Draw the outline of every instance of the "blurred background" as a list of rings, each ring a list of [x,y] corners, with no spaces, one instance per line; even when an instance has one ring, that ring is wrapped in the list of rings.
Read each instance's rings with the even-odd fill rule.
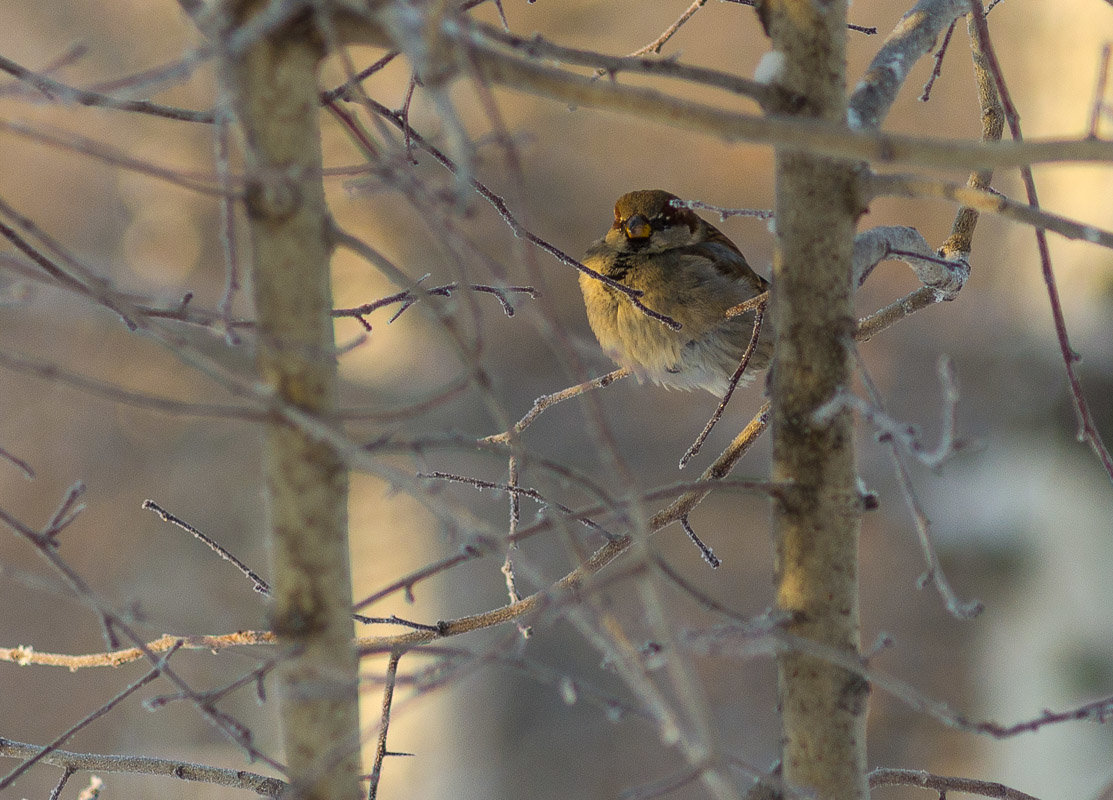
[[[971,281],[956,301],[925,310],[861,347],[891,415],[919,426],[929,444],[940,435],[939,357],[951,356],[962,394],[957,429],[971,445],[937,474],[914,466],[912,477],[958,594],[987,606],[974,622],[952,619],[932,588],[916,588],[925,564],[886,449],[861,426],[861,476],[881,501],[863,529],[863,642],[892,637],[871,663],[970,717],[1009,724],[1113,693],[1113,486],[1077,432],[1031,229],[983,216],[977,229]],[[29,525],[43,526],[73,483],[84,482],[86,511],[61,536],[60,554],[114,607],[128,610],[144,634],[215,634],[267,627],[265,603],[229,565],[140,507],[147,497],[203,530],[266,576],[257,426],[242,420],[171,414],[123,404],[23,372],[0,368],[0,446],[35,469],[33,481],[0,461],[0,504]],[[458,348],[422,303],[387,324],[395,306],[371,314],[369,337],[355,320],[339,320],[345,402],[375,412],[351,426],[359,441],[454,434],[468,440],[503,430],[541,395],[576,382],[570,359],[594,376],[612,368],[590,337],[573,269],[524,244],[480,197],[464,208],[412,204],[383,167],[359,176],[341,168],[326,183],[335,219],[429,287],[454,281],[535,285],[540,298],[511,297],[512,319],[489,294],[461,295],[441,305],[478,342],[494,387],[487,397],[469,388],[417,414],[399,412],[438,395],[466,372]],[[622,711],[633,699],[596,650],[567,619],[548,613],[525,643],[508,627],[444,643],[478,655],[435,692],[400,690],[389,747],[415,756],[388,760],[380,797],[616,797],[684,766],[642,717]],[[113,286],[170,308],[189,291],[198,309],[218,306],[225,281],[218,200],[100,158],[102,147],[176,171],[213,174],[215,149],[209,126],[50,102],[13,78],[0,81],[0,198]],[[529,230],[576,258],[608,228],[615,198],[634,188],[660,188],[721,207],[772,208],[772,151],[499,89],[492,92],[522,171],[516,178],[479,92],[462,80],[452,97],[477,148],[475,170]],[[877,689],[871,703],[870,764],[999,781],[1039,797],[1095,798],[1113,778],[1113,727],[1073,722],[1001,741],[952,730]],[[229,402],[225,391],[103,308],[25,275],[14,247],[0,244],[0,350],[128,389],[191,402]],[[0,11],[0,56],[74,86],[120,91],[200,48],[204,41],[176,4],[113,0],[77,4],[8,0]],[[1007,0],[989,14],[996,49],[1028,137],[1081,137],[1088,129],[1103,44],[1113,38],[1113,6],[1093,0]],[[350,507],[357,598],[459,549],[472,533],[507,529],[505,495],[438,485],[435,502],[460,514],[453,526],[421,499],[356,473]],[[641,490],[695,477],[762,403],[760,383],[739,393],[700,457],[682,474],[674,466],[715,406],[712,397],[621,382],[595,397],[616,451]],[[693,513],[691,523],[724,563],[712,572],[676,525],[659,533],[651,545],[676,571],[740,615],[759,614],[773,602],[767,502],[756,494],[719,493]],[[0,534],[0,645],[71,654],[104,650],[100,625],[23,540]],[[1080,374],[1100,431],[1113,439],[1113,254],[1050,235],[1052,255]],[[0,663],[0,737],[44,745],[142,674],[144,665],[77,671]],[[504,2],[512,32],[612,54],[627,54],[657,39],[690,2]],[[147,711],[134,699],[71,738],[66,750],[152,755],[251,770],[240,752],[185,702]],[[692,661],[725,750],[764,770],[779,750],[772,660],[715,656]],[[918,63],[885,125],[888,131],[974,140],[980,124],[964,24],[959,25],[928,103],[917,100],[933,61]],[[750,77],[767,44],[751,7],[709,2],[666,45],[661,55]],[[417,584],[412,604],[396,593],[364,611],[430,622],[475,613],[506,603],[497,554]],[[592,404],[577,399],[546,412],[524,435],[530,450],[613,489],[621,484],[596,442]],[[1037,168],[1041,201],[1051,211],[1108,229],[1113,227],[1113,167],[1088,164]],[[431,447],[382,456],[385,463],[411,473],[439,470],[505,482],[506,461],[464,448]],[[879,199],[861,225],[914,224],[934,246],[949,235],[954,209],[945,203]],[[880,34],[849,33],[851,86],[908,4],[857,0],[850,20]],[[172,663],[197,689],[219,687],[252,668],[267,652],[180,653]],[[399,290],[350,251],[339,250],[333,272],[337,307],[359,306]],[[541,537],[521,549],[523,593],[543,587],[576,563],[566,540]],[[160,103],[209,110],[216,96],[214,69],[201,61],[186,75],[144,90]],[[109,797],[224,798],[229,791],[159,778],[107,775]],[[272,709],[247,688],[220,705],[253,729],[258,747],[280,757]],[[761,220],[711,218],[767,277],[774,241]],[[862,316],[916,288],[914,277],[899,264],[885,264],[858,295]],[[238,374],[252,375],[250,340],[233,347],[210,329],[183,326],[176,332]],[[394,110],[405,103],[410,67],[397,58],[364,84],[370,96]],[[600,598],[641,636],[637,597],[619,561]],[[333,118],[322,112],[327,166],[363,166],[364,157]],[[526,464],[521,481],[573,507],[592,499],[580,488]],[[679,631],[719,620],[673,587],[661,589]],[[443,147],[446,129],[420,90],[409,109],[414,130]],[[412,172],[432,199],[450,193],[452,177],[421,153]],[[13,797],[45,797],[59,777],[54,768],[36,767],[10,790]],[[682,83],[663,86],[687,98],[754,113],[753,103]],[[364,727],[374,739],[382,664],[367,660]],[[61,148],[13,132],[16,123],[97,142]],[[737,467],[735,476],[762,479],[769,466],[764,442]],[[476,248],[465,258],[442,238],[444,212]],[[1024,197],[1017,175],[1002,173],[993,185],[1012,198]],[[330,61],[322,73],[322,89],[343,82],[342,66]],[[383,54],[358,47],[349,53],[358,70]],[[415,653],[401,662],[409,676],[435,662]],[[250,317],[249,290],[236,299],[235,314]],[[488,2],[474,16],[495,24],[498,15]],[[72,798],[87,779],[78,774],[62,795]],[[694,784],[668,796],[703,797]],[[531,521],[537,506],[523,500],[523,520]],[[144,697],[172,691],[156,681]]]

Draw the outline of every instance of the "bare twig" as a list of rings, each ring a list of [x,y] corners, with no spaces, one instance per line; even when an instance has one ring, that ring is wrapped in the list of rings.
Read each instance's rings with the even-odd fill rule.
[[[240,342],[234,330],[232,311],[236,295],[241,288],[239,254],[236,237],[235,206],[230,164],[231,120],[226,112],[221,111],[215,120],[214,151],[215,168],[224,193],[219,202],[221,250],[224,258],[225,276],[224,291],[218,307],[226,341],[230,346]]]
[[[384,680],[383,696],[381,706],[381,717],[375,751],[374,763],[370,776],[370,784],[367,796],[369,800],[375,800],[377,793],[384,759],[388,755],[387,746],[387,739],[390,721],[393,698],[399,663],[404,651],[396,650],[390,654]]]
[[[654,75],[708,86],[751,98],[763,105],[767,102],[770,92],[769,87],[756,81],[720,71],[681,63],[671,59],[654,59],[635,56],[617,56],[559,45],[537,36],[526,38],[503,32],[474,22],[476,33],[490,40],[518,51],[531,58],[552,58],[563,63],[593,67],[599,72],[613,76],[622,73]]]
[[[692,542],[699,550],[705,562],[714,569],[719,567],[722,562],[714,553],[710,547],[696,534],[690,523],[688,516],[684,515],[679,521],[685,533]]]
[[[709,633],[685,637],[685,644],[715,654],[729,653],[729,637],[741,635],[750,640],[757,636],[773,641],[773,646],[792,648],[818,656],[861,676],[877,688],[888,692],[910,707],[928,714],[952,728],[1002,739],[1036,731],[1043,727],[1073,721],[1107,722],[1113,715],[1113,697],[1105,697],[1057,712],[1046,710],[1037,716],[1009,724],[973,720],[942,703],[924,696],[910,684],[874,670],[856,658],[836,649],[785,634],[780,629],[784,620],[773,617],[759,617],[756,625],[748,618],[739,618],[743,624],[721,627]],[[535,611],[541,607],[544,593],[527,597],[516,608],[506,607],[474,616],[441,623],[434,631],[361,638],[356,642],[362,654],[387,653],[470,631],[512,621],[526,610]],[[275,645],[274,633],[263,631],[242,631],[218,637],[165,636],[148,644],[145,649],[166,651],[181,643],[181,649],[215,650],[246,645]],[[27,653],[47,658],[70,669],[88,666],[94,661],[103,666],[114,666],[144,658],[143,652],[134,650],[78,656]],[[24,754],[31,756],[40,748],[0,739],[0,756],[7,755],[5,745],[31,749]],[[569,589],[574,575],[581,579],[585,576],[576,571],[563,579],[553,589]],[[704,597],[700,602],[731,617],[739,616]],[[65,763],[55,757],[73,755],[56,751],[42,761],[61,766]],[[680,578],[680,586],[698,598],[703,595]],[[612,559],[625,548],[609,545],[605,548]],[[743,654],[752,656],[755,651],[750,646]],[[48,663],[40,660],[27,660],[20,663]],[[598,552],[592,558],[594,563],[600,556]],[[0,650],[0,656],[10,651]]]
[[[933,450],[926,448],[915,428],[892,418],[880,407],[864,400],[849,392],[841,393],[817,409],[814,414],[818,420],[827,419],[845,408],[852,408],[878,429],[878,441],[892,441],[899,445],[905,452],[930,469],[937,470],[965,446],[966,442],[957,437],[955,413],[959,396],[954,380],[953,367],[949,358],[942,356],[939,362],[938,369],[943,390],[942,429],[939,442]],[[876,400],[877,396],[871,381],[871,396]]]
[[[252,582],[254,591],[268,597],[272,596],[271,586],[254,571],[212,538],[189,523],[162,508],[156,503],[148,499],[144,501],[142,508],[155,512],[164,521],[177,526],[202,542],[221,558],[231,563],[246,577]],[[353,613],[353,617],[356,621],[367,624],[386,624],[399,625],[416,629],[426,629],[428,626],[392,615],[388,618],[370,617]]]
[[[902,439],[913,452],[920,450],[916,438],[905,433],[899,436],[889,433],[881,439],[887,443],[901,490],[913,518],[927,567],[919,582],[921,587],[932,581],[943,600],[948,612],[958,619],[968,620],[978,616],[985,608],[979,600],[962,601],[953,590],[942,568],[932,535],[931,523],[915,491],[907,465],[901,454]],[[958,398],[948,360],[941,359],[939,367],[940,379],[944,387],[944,428],[939,446],[934,453],[923,453],[926,464],[936,467],[952,455],[956,444],[953,433],[954,421],[954,408]],[[881,396],[865,368],[863,362],[855,347],[854,351],[859,367],[859,373],[870,398],[867,408],[882,409]],[[882,410],[880,414],[873,414],[873,420],[888,419]],[[817,416],[831,411],[822,408],[816,411]]]
[[[944,199],[960,203],[974,210],[990,213],[1043,230],[1050,230],[1068,239],[1084,241],[1113,249],[1113,232],[1091,225],[1078,222],[1040,209],[1038,205],[1019,203],[994,192],[972,186],[968,183],[962,184],[908,175],[870,175],[867,181],[868,188],[873,196],[886,195],[908,197]]]
[[[51,742],[21,764],[0,780],[0,790],[10,787],[15,780],[34,765],[54,752],[73,735],[97,719],[105,715],[132,694],[145,686],[159,676],[163,667],[180,645],[175,645],[169,649],[156,666],[138,680],[134,682],[107,702],[62,733]]]
[[[679,468],[683,469],[691,459],[699,452],[711,431],[718,422],[747,368],[757,347],[762,330],[764,314],[769,295],[765,293],[727,311],[725,316],[732,317],[748,311],[751,304],[755,315],[751,336],[738,366],[729,381],[727,390],[717,407],[701,432],[679,461]]]
[[[1106,42],[1102,48],[1097,79],[1091,113],[1089,128],[1089,136],[1096,139],[1099,135],[1099,129],[1103,111],[1106,107],[1105,97],[1110,67],[1111,55],[1113,55],[1113,43]]]
[[[83,392],[122,404],[170,414],[204,417],[228,418],[263,421],[267,412],[241,404],[219,404],[197,403],[128,390],[114,384],[87,377],[64,369],[52,363],[17,354],[0,351],[0,367],[32,375],[57,383],[70,386]]]
[[[942,702],[925,696],[910,683],[880,672],[865,664],[857,655],[785,632],[781,623],[771,626],[743,624],[732,623],[685,637],[685,645],[712,655],[734,655],[745,658],[766,655],[776,651],[793,651],[819,658],[842,668],[866,681],[875,689],[885,691],[912,709],[926,714],[953,729],[987,736],[999,740],[1033,732],[1048,725],[1060,724],[1070,721],[1091,721],[1102,723],[1113,717],[1113,697],[1107,697],[1059,712],[1045,710],[1039,716],[1008,725],[992,721],[973,720]],[[742,640],[736,646],[733,640]]]
[[[879,262],[886,260],[900,260],[908,265],[921,283],[936,290],[940,300],[953,300],[968,280],[970,269],[964,254],[958,253],[949,258],[941,258],[915,228],[904,226],[882,226],[865,231],[855,236],[853,256],[853,281],[856,286],[862,285]]]
[[[510,210],[503,198],[474,178],[469,178],[469,184],[475,192],[488,201],[517,237],[523,239],[551,255],[559,261],[580,271],[626,295],[635,306],[648,316],[673,329],[679,329],[679,324],[667,316],[646,307],[639,298],[643,293],[605,276],[587,267],[551,244],[532,233],[521,224]],[[367,100],[374,112],[403,131],[407,131],[413,142],[428,153],[453,175],[459,175],[459,167],[452,159],[409,128],[408,123],[403,116],[372,100]]]
[[[410,307],[421,300],[422,296],[432,296],[451,297],[453,293],[461,288],[458,281],[426,289],[416,287],[353,308],[333,309],[331,314],[335,318],[350,317],[358,320],[369,332],[372,326],[364,319],[367,315],[387,305],[399,304],[399,308],[387,322],[393,322]],[[503,287],[479,284],[472,284],[464,287],[468,290],[493,295],[499,302],[504,312],[509,318],[516,312],[507,295],[513,293],[523,294],[535,299],[539,293],[531,286],[511,286]],[[416,281],[420,283],[427,275]]]
[[[57,667],[72,671],[83,669],[106,667],[112,668],[148,658],[148,654],[164,653],[176,647],[186,650],[204,650],[215,653],[228,648],[274,644],[275,638],[270,631],[239,631],[232,634],[213,636],[177,636],[165,635],[155,640],[143,643],[143,648],[135,647],[99,653],[77,655],[45,652],[39,652],[28,646],[9,648],[0,647],[0,661],[26,666],[31,665]]]
[[[933,59],[934,63],[932,71],[922,90],[919,100],[926,103],[930,98],[930,93],[935,81],[941,74],[943,60],[957,24],[958,18],[952,20],[946,31],[941,42],[937,48]]]
[[[973,34],[975,21],[967,14],[967,27],[971,50],[972,63],[979,101],[983,142],[999,142],[1002,138],[1004,127],[1004,108],[993,77],[987,56],[981,46],[979,37]],[[952,233],[940,248],[940,253],[945,256],[969,253],[973,246],[973,237],[979,217],[979,209],[964,204],[958,211],[952,224]],[[972,171],[967,180],[967,187],[974,190],[990,191],[994,172],[988,168]]]
[[[1079,441],[1088,444],[1102,465],[1108,477],[1113,481],[1113,459],[1096,426],[1074,365],[1080,358],[1070,343],[1063,310],[1053,269],[1046,233],[1043,227],[1036,227],[1036,236],[1042,271],[1047,290],[1058,342],[1070,388],[1077,419]],[[1022,141],[1019,117],[1013,104],[991,42],[981,0],[969,0],[973,25],[981,49],[984,53],[1005,111],[1005,117],[1014,141]],[[1039,202],[1031,165],[1025,165],[1020,169],[1029,205],[1038,209]]]
[[[69,772],[84,771],[124,774],[159,775],[189,781],[209,783],[230,788],[250,790],[262,796],[278,797],[288,784],[279,779],[239,769],[227,769],[168,759],[129,755],[106,755],[54,750],[42,757],[41,762],[62,768]],[[40,746],[0,738],[0,757],[11,758],[31,758],[44,749]]]
[[[677,492],[683,492],[665,508],[653,515],[646,524],[647,531],[653,533],[687,515],[717,486],[726,485],[725,480],[735,465],[767,428],[769,407],[767,402],[710,467],[704,470],[699,481],[649,492],[637,499],[642,502],[676,496]],[[425,567],[395,581],[359,602],[356,607],[363,608],[401,590],[410,595],[415,584],[454,566],[484,555],[482,549],[462,552]],[[567,575],[552,588],[565,590],[579,585],[582,580],[600,570],[628,548],[632,542],[630,536],[616,536],[596,551],[578,568]],[[612,502],[582,510],[567,518],[572,519],[625,514],[623,506]],[[554,521],[543,520],[519,530],[514,541],[521,541],[552,529]],[[534,609],[545,595],[539,592],[510,607],[517,610],[510,618]],[[737,483],[738,487],[772,492],[773,487],[766,483],[745,481]],[[500,611],[490,620],[496,620]]]
[[[81,481],[76,481],[68,490],[44,530],[42,535],[57,546],[57,535],[77,519],[79,514],[84,510],[85,506],[77,503],[86,491],[86,485]]]
[[[353,78],[333,89],[321,93],[321,104],[326,105],[336,100],[349,99],[354,85],[366,79],[386,66],[400,54],[396,51],[389,51],[371,65],[355,74]]]
[[[965,778],[934,775],[924,771],[888,768],[877,768],[868,775],[870,788],[891,785],[915,786],[936,791],[942,798],[949,792],[958,792],[1005,800],[1038,800],[1033,796],[999,783]]]
[[[521,513],[519,492],[511,490],[508,494],[509,508],[508,542],[504,562],[500,571],[504,574],[509,603],[519,602],[522,598],[517,586],[517,578],[514,561],[515,551],[519,548],[515,539],[520,523]],[[511,454],[508,460],[508,470],[507,485],[508,489],[519,489],[519,459],[516,454]],[[517,622],[518,628],[524,639],[529,637],[533,634],[531,628],[523,623]]]
[[[544,507],[553,507],[569,517],[576,517],[581,524],[600,533],[608,538],[613,538],[610,533],[589,518],[579,516],[580,513],[563,504],[545,497],[537,490],[519,486],[516,476],[506,484],[502,484],[471,477],[436,471],[429,473],[418,473],[418,477],[432,478],[470,485],[478,489],[492,489],[505,492],[512,498],[528,497]],[[516,545],[519,540],[517,533],[518,513],[516,507],[512,511],[512,524],[508,540],[511,546]],[[521,598],[512,596],[512,602]]]
[[[48,800],[57,800],[60,798],[62,790],[63,790],[69,779],[77,771],[70,767],[66,767],[63,772],[51,793]]]
[[[226,192],[220,187],[218,176],[155,164],[129,155],[123,150],[85,136],[64,132],[56,128],[39,127],[19,120],[0,120],[0,130],[45,146],[74,152],[117,167],[153,177],[204,195],[221,196]]]
[[[878,32],[876,28],[871,26],[864,26],[847,23],[846,28],[852,30],[870,35],[874,35]],[[752,7],[756,6],[757,0],[723,0],[726,2]]]
[[[692,4],[667,28],[652,42],[629,54],[630,58],[650,53],[659,54],[664,46],[689,19],[706,4],[707,0],[695,0]]]
[[[718,215],[721,222],[731,217],[740,216],[761,219],[773,219],[774,211],[767,209],[748,209],[726,208],[695,200],[683,200],[678,198],[670,201],[672,206],[709,211]]]
[[[95,107],[101,107],[119,111],[136,112],[178,121],[209,123],[213,122],[213,113],[206,111],[197,111],[172,107],[141,100],[121,100],[106,94],[71,87],[45,75],[26,68],[0,55],[0,70],[7,73],[31,86],[47,99],[62,104],[73,104]]]
[[[97,595],[89,585],[58,553],[52,539],[36,531],[0,507],[0,521],[33,546],[38,553],[55,569],[78,598],[99,615],[106,630],[113,635],[117,631],[127,638],[139,653],[154,666],[158,666],[162,675],[184,693],[208,721],[251,756],[261,760],[277,769],[283,769],[282,765],[254,747],[250,730],[231,716],[217,709],[194,691],[184,680],[150,649],[132,626]],[[168,650],[176,646],[175,639],[167,646]]]
[[[510,431],[485,437],[482,441],[494,443],[508,443],[511,436],[516,436],[526,429],[537,417],[549,408],[559,403],[595,389],[603,388],[616,381],[630,376],[632,372],[626,368],[621,368],[586,382],[548,395],[544,395],[535,400],[529,412],[518,421]]]
[[[848,122],[851,129],[876,130],[880,127],[915,62],[930,50],[940,34],[969,9],[965,0],[921,0],[904,15],[880,48],[849,99]]]
[[[238,689],[248,686],[254,686],[259,702],[265,702],[265,695],[263,691],[264,680],[279,664],[284,657],[281,652],[274,657],[267,660],[223,686],[213,689],[204,690],[200,695],[210,702],[217,702]],[[145,700],[142,705],[149,711],[153,711],[175,702],[191,699],[184,694],[179,692],[152,697]]]
[[[7,461],[16,467],[22,473],[24,477],[30,480],[34,479],[35,475],[34,471],[26,461],[16,456],[4,448],[0,448],[0,459]]]
[[[189,523],[164,509],[152,500],[148,499],[143,501],[142,508],[156,513],[162,520],[180,528],[206,545],[222,559],[230,563],[252,582],[254,591],[261,594],[269,596],[271,592],[269,584],[249,567],[216,541]]]

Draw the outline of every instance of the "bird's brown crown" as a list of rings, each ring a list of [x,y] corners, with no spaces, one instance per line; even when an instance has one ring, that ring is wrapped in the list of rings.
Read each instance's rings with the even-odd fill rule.
[[[673,206],[672,201],[681,201],[676,195],[657,189],[647,189],[630,192],[617,199],[614,211],[616,228],[621,228],[627,221],[636,216],[641,216],[657,229],[677,225],[686,225],[693,233],[700,222],[698,218],[689,208]]]

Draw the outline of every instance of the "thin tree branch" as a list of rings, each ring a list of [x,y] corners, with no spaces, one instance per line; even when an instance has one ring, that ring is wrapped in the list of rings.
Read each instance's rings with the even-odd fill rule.
[[[63,668],[72,672],[82,669],[105,667],[115,668],[125,664],[149,658],[149,654],[165,653],[176,647],[181,649],[216,652],[229,648],[259,645],[273,645],[276,641],[274,634],[268,631],[238,631],[231,634],[207,636],[179,636],[165,635],[157,639],[144,643],[142,648],[135,647],[99,653],[75,655],[57,653],[39,652],[28,646],[9,648],[0,647],[0,661],[26,666],[46,666]]]
[[[968,11],[967,0],[921,0],[913,8],[906,12],[880,48],[849,99],[848,122],[851,129],[868,130],[879,129],[914,64],[935,44],[940,33],[948,29],[957,18]]]
[[[492,42],[502,45],[533,59],[547,58],[568,64],[592,67],[602,74],[613,76],[623,73],[653,75],[720,89],[751,98],[763,106],[769,100],[770,91],[767,86],[756,81],[720,71],[681,63],[672,59],[659,59],[645,58],[638,54],[617,56],[560,45],[537,36],[525,38],[473,22],[475,32]]]
[[[0,448],[0,458],[8,462],[17,468],[23,475],[26,479],[31,480],[35,478],[35,472],[26,461],[16,456],[4,448]]]
[[[384,680],[383,696],[381,706],[381,717],[375,751],[373,766],[370,776],[369,788],[367,796],[368,800],[376,800],[384,759],[388,755],[387,746],[387,739],[390,721],[393,698],[399,663],[404,651],[396,650],[390,654]]]
[[[621,368],[586,382],[537,398],[529,411],[509,431],[485,437],[482,441],[493,443],[509,443],[512,436],[516,436],[525,430],[534,420],[548,409],[564,401],[580,395],[585,392],[605,387],[616,381],[629,377],[632,373],[628,368]]]
[[[78,771],[165,776],[188,781],[208,783],[229,788],[249,790],[266,797],[278,797],[287,787],[285,781],[239,769],[227,769],[168,759],[129,755],[107,755],[54,750],[41,758],[43,763],[62,768],[71,773]],[[0,757],[25,759],[33,757],[45,749],[40,746],[0,738]]]
[[[1113,233],[1095,226],[1077,222],[1041,209],[1036,205],[1029,205],[1011,200],[997,193],[968,185],[910,175],[873,175],[867,177],[866,183],[870,194],[875,197],[884,195],[930,199],[943,199],[959,203],[974,210],[993,214],[1040,229],[1052,231],[1068,239],[1085,241],[1113,249]]]
[[[934,452],[925,452],[915,437],[896,425],[885,425],[891,419],[884,413],[880,394],[870,377],[860,356],[855,348],[861,379],[869,395],[870,403],[861,403],[855,396],[843,393],[814,412],[820,418],[834,414],[847,407],[861,409],[874,424],[884,425],[881,440],[887,443],[902,493],[913,517],[927,569],[920,581],[921,588],[930,580],[935,586],[949,613],[957,619],[967,620],[975,618],[985,609],[979,600],[962,601],[953,590],[944,572],[933,540],[931,523],[915,491],[909,471],[902,454],[902,446],[929,467],[937,467],[954,454],[956,445],[954,434],[955,419],[954,410],[958,397],[948,359],[941,359],[939,366],[940,380],[944,388],[944,426],[939,445]]]
[[[123,100],[98,92],[74,88],[45,75],[26,68],[7,58],[0,56],[0,70],[9,74],[40,92],[46,99],[63,104],[74,104],[93,107],[101,107],[119,111],[136,112],[177,121],[213,123],[213,112],[177,108],[140,100]]]
[[[156,666],[96,710],[73,725],[34,755],[27,759],[7,775],[0,780],[0,790],[10,787],[15,780],[34,765],[54,752],[72,736],[83,728],[106,714],[132,694],[145,686],[159,676],[167,661],[181,645],[175,644],[167,652]]]
[[[31,545],[62,577],[73,593],[98,614],[111,638],[119,631],[153,665],[159,665],[162,674],[184,693],[207,720],[250,755],[278,769],[283,766],[254,747],[250,731],[231,716],[217,709],[197,694],[184,680],[150,649],[132,626],[104,602],[81,576],[61,558],[52,539],[28,526],[0,507],[0,521]],[[167,649],[174,647],[174,640],[167,645]],[[109,645],[114,648],[116,644],[110,640]]]
[[[152,500],[148,499],[143,501],[142,508],[156,513],[162,520],[180,528],[206,545],[222,559],[230,563],[252,582],[254,591],[261,594],[269,596],[271,592],[269,584],[249,567],[216,541],[184,520],[167,511]]]
[[[1036,227],[1037,245],[1058,341],[1078,423],[1078,441],[1088,444],[1109,477],[1113,482],[1113,459],[1097,428],[1074,366],[1080,358],[1071,345],[1053,268],[1045,228]],[[979,46],[984,55],[1005,111],[1005,118],[1013,138],[1019,143],[1022,139],[1019,117],[1013,104],[991,42],[981,0],[969,0],[971,8],[971,16]],[[1029,205],[1036,209],[1040,207],[1031,166],[1026,165],[1020,170]]]
[[[971,143],[922,137],[849,131],[843,124],[778,116],[762,117],[725,111],[720,108],[683,100],[654,90],[599,81],[491,48],[482,32],[466,24],[442,27],[438,32],[442,46],[462,49],[476,66],[483,80],[582,107],[603,108],[669,124],[730,141],[743,141],[789,147],[835,158],[895,165],[931,166],[948,169],[973,169],[1014,166],[1057,161],[1113,161],[1113,143],[1090,139],[1044,140],[995,144]],[[390,40],[372,17],[354,13],[336,21],[344,42],[391,46]]]
[[[0,367],[35,376],[56,383],[69,386],[85,393],[125,405],[176,415],[233,419],[240,419],[257,422],[266,420],[266,410],[241,404],[223,404],[197,403],[128,390],[114,384],[87,377],[60,367],[55,364],[19,354],[0,351]]]
[[[1105,100],[1106,88],[1109,76],[1110,65],[1113,54],[1113,43],[1106,42],[1102,48],[1097,79],[1091,113],[1089,128],[1089,137],[1098,139],[1101,118],[1106,107]]]
[[[727,390],[717,407],[701,432],[679,461],[679,468],[683,469],[693,456],[698,454],[711,431],[721,418],[727,405],[739,383],[757,348],[762,329],[765,310],[770,294],[766,292],[761,295],[727,311],[726,316],[736,316],[749,310],[751,304],[755,315],[750,339],[737,367],[728,384]],[[689,532],[690,536],[694,537],[694,532]],[[719,566],[716,562],[711,566]]]
[[[925,771],[889,768],[877,768],[868,775],[871,788],[889,785],[915,786],[936,791],[943,797],[949,792],[959,792],[1004,800],[1039,800],[1033,796],[999,783],[966,778],[935,775]]]
[[[651,52],[659,55],[664,46],[677,32],[689,20],[706,4],[707,0],[695,0],[692,4],[667,28],[652,42],[629,54],[631,56],[639,56]]]
[[[941,42],[936,49],[933,59],[933,68],[931,73],[922,90],[919,100],[925,103],[929,101],[931,90],[937,78],[941,75],[943,60],[951,40],[959,18],[957,18],[951,22],[946,31]]]

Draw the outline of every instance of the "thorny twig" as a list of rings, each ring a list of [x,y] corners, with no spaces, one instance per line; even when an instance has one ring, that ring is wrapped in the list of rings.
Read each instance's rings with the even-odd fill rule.
[[[387,755],[398,755],[387,751],[387,739],[390,721],[393,698],[399,663],[404,651],[399,649],[390,653],[384,679],[383,696],[381,706],[381,717],[376,744],[374,761],[369,783],[368,800],[376,800],[384,760]]]

